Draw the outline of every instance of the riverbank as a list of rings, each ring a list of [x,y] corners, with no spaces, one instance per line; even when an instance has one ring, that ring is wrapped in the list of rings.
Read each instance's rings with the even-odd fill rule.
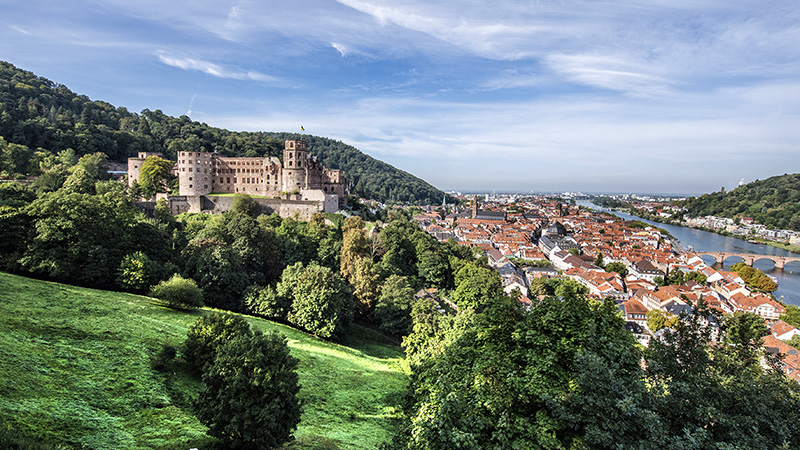
[[[793,253],[800,254],[800,246],[793,245],[760,237],[752,237],[737,235],[723,230],[719,230],[703,227],[693,226],[685,222],[668,220],[663,220],[663,217],[650,214],[645,211],[634,208],[611,208],[603,207],[612,212],[617,211],[644,219],[663,224],[684,227],[717,234],[723,236],[741,240],[748,242],[752,241],[756,243],[766,245]]]

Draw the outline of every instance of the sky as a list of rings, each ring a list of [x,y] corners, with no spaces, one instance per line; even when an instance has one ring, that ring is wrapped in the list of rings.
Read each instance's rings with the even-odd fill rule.
[[[800,169],[800,7],[795,0],[529,1],[341,0],[170,0],[0,0],[0,58],[87,96],[138,112],[147,108],[232,130],[301,132],[340,140],[445,190],[558,191],[700,194]]]

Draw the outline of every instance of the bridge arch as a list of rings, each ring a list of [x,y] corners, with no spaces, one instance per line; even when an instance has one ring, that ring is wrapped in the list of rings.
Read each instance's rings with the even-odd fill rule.
[[[704,256],[706,255],[714,258],[716,263],[725,264],[725,262],[728,258],[735,257],[741,258],[746,265],[753,266],[754,262],[765,259],[772,261],[776,269],[783,269],[787,263],[794,262],[800,262],[800,255],[796,256],[759,255],[759,254],[728,252],[698,252],[699,255]]]

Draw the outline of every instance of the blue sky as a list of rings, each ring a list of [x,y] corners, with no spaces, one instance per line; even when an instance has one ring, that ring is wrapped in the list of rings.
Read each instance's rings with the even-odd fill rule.
[[[338,139],[444,189],[703,193],[785,173],[796,173],[800,167],[800,7],[795,0],[753,1],[542,1],[314,0],[170,1],[156,0],[0,1],[0,59],[60,83],[81,94],[138,112],[147,108],[233,130],[305,132]]]

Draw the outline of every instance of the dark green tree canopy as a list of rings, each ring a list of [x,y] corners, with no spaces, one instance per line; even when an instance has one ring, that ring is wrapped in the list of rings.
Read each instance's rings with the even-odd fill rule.
[[[203,386],[197,403],[198,417],[210,427],[209,433],[220,438],[231,448],[252,449],[276,448],[290,439],[300,420],[301,410],[297,396],[300,388],[296,371],[298,362],[289,352],[285,337],[275,332],[264,334],[257,330],[253,335],[240,334],[233,337],[218,348],[213,364],[208,367],[203,376]]]

